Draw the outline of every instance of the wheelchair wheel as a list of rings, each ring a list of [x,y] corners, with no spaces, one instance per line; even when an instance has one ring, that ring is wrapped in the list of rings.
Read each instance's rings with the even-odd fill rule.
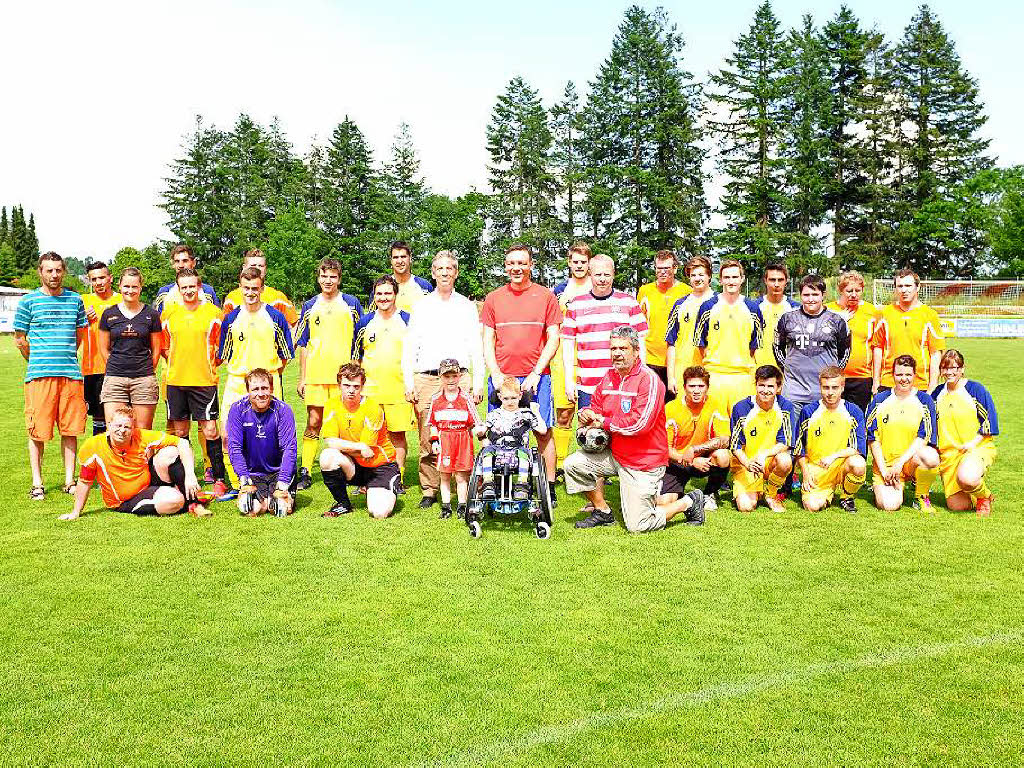
[[[480,538],[482,535],[482,528],[478,520],[474,520],[468,523],[470,535],[474,538]]]
[[[480,486],[481,482],[480,469],[481,458],[479,454],[475,460],[470,475],[468,486],[466,523],[475,539],[480,536],[478,520],[481,518],[483,511],[483,503],[480,497]],[[473,533],[473,527],[474,523],[477,527],[478,533]]]
[[[550,538],[551,534],[551,528],[548,523],[541,521],[536,524],[535,531],[537,538],[543,540]]]
[[[553,523],[553,512],[551,498],[551,488],[548,482],[543,458],[537,451],[533,451],[533,469],[532,467],[534,489],[538,506],[539,522],[546,523],[550,532],[550,527]]]

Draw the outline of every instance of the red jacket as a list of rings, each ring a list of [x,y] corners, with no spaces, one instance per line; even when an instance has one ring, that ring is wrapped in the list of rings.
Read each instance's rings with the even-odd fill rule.
[[[613,367],[597,385],[591,401],[591,409],[605,417],[604,426],[611,434],[610,449],[616,461],[627,468],[644,471],[668,466],[669,459],[664,402],[665,388],[658,376],[638,359],[632,369],[622,378]]]

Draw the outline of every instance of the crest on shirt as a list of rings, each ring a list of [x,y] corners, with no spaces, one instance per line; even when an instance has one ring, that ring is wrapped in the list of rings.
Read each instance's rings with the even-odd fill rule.
[[[620,401],[620,408],[623,413],[629,413],[631,409],[631,398],[622,398]]]

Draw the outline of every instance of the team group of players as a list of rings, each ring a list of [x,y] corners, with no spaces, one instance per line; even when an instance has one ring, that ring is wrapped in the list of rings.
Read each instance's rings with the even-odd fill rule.
[[[724,261],[719,268],[720,294],[711,290],[712,264],[696,256],[683,265],[687,282],[677,281],[678,261],[671,251],[657,253],[654,280],[634,296],[613,287],[614,263],[580,242],[568,252],[569,278],[550,292],[534,283],[527,314],[488,298],[482,335],[473,317],[442,316],[432,284],[411,274],[411,253],[406,243],[394,243],[390,252],[393,273],[375,282],[368,313],[356,297],[340,292],[341,265],[327,258],[318,267],[319,293],[297,310],[284,294],[264,284],[267,262],[261,251],[246,252],[238,284],[220,307],[214,289],[202,283],[187,245],[173,249],[176,282],[161,288],[151,308],[139,302],[143,279],[136,269],[125,270],[114,293],[109,268],[97,262],[87,270],[93,292],[82,297],[61,289],[52,253],[40,258],[41,289],[22,298],[15,324],[18,343],[30,366],[26,379],[26,418],[33,477],[32,498],[42,498],[41,448],[58,424],[64,445],[66,489],[77,496],[72,518],[80,514],[94,480],[101,485],[106,506],[127,511],[164,513],[185,507],[197,515],[209,514],[194,475],[188,434],[195,420],[213,498],[225,500],[249,493],[242,510],[267,509],[272,498],[290,511],[296,491],[309,487],[321,437],[328,442],[319,462],[339,514],[350,509],[345,484],[365,486],[376,517],[389,515],[401,485],[409,429],[420,429],[420,483],[427,507],[440,490],[443,517],[451,513],[448,476],[464,482],[465,449],[452,472],[438,446],[438,410],[473,417],[481,399],[485,357],[492,390],[513,402],[514,388],[531,390],[540,407],[525,419],[543,444],[552,476],[568,454],[575,409],[587,409],[595,389],[612,367],[609,342],[612,329],[627,324],[639,333],[642,359],[666,384],[665,433],[670,459],[657,503],[671,507],[694,479],[707,478],[705,494],[711,505],[730,474],[736,507],[749,512],[760,500],[778,511],[798,466],[804,507],[818,511],[837,496],[841,507],[854,512],[853,496],[866,480],[869,449],[876,503],[887,510],[902,506],[904,483],[914,482],[914,505],[930,509],[929,487],[940,473],[949,508],[990,512],[992,497],[984,478],[995,457],[996,409],[985,387],[964,377],[964,358],[945,347],[937,314],[917,299],[918,277],[908,270],[897,273],[895,302],[879,309],[863,300],[864,281],[856,272],[841,276],[838,302],[824,306],[824,281],[811,275],[801,282],[799,304],[784,297],[789,275],[783,264],[767,267],[761,299],[743,297],[744,271],[739,261]],[[501,334],[515,341],[516,326],[542,328],[529,374],[500,377]],[[283,370],[298,350],[298,392],[308,412],[300,445],[292,413],[283,400]],[[54,345],[55,329],[70,325],[82,350],[80,373],[69,366],[67,344]],[[421,358],[436,345],[449,370],[410,365],[410,327]],[[78,449],[81,483],[73,483],[75,436],[84,431],[85,409],[94,419],[94,435]],[[156,373],[162,359],[167,434],[150,430],[161,389]],[[449,254],[454,273],[432,270],[439,287],[457,277],[457,260]],[[459,341],[468,326],[484,337],[483,354],[472,334]],[[430,295],[417,319],[416,305]]]

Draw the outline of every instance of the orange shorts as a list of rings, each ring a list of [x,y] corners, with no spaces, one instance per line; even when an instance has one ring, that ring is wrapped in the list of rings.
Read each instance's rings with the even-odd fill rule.
[[[84,433],[87,415],[83,381],[62,377],[41,377],[25,383],[25,417],[28,434],[33,440],[45,442],[53,438],[55,423],[62,436],[77,436]]]

